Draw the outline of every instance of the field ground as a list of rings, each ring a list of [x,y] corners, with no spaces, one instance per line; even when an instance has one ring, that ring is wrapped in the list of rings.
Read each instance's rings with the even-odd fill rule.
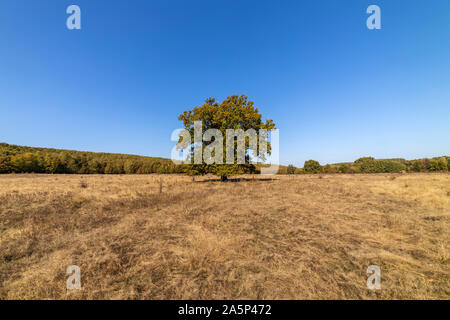
[[[192,178],[178,175],[0,175],[0,299],[353,299],[450,299],[450,174],[309,175],[273,176],[271,180],[262,180],[262,176],[243,176],[241,180],[222,183],[211,177]],[[66,267],[77,264],[81,269],[81,290],[66,290]],[[381,269],[381,290],[368,290],[366,286],[368,265],[378,265]]]

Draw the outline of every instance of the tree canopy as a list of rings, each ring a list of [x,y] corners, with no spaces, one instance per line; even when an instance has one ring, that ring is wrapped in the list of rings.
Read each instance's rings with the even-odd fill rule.
[[[235,136],[232,140],[233,150],[233,163],[231,164],[227,161],[226,144],[227,130],[241,130],[245,132],[252,129],[258,134],[261,129],[269,131],[275,129],[275,125],[271,119],[263,121],[262,116],[255,106],[253,101],[249,101],[246,95],[231,95],[220,104],[213,98],[206,99],[203,105],[195,107],[191,110],[186,111],[181,114],[178,119],[183,122],[184,127],[189,133],[191,137],[195,137],[195,121],[201,121],[202,125],[202,134],[210,129],[214,129],[218,130],[223,138],[222,141],[215,136],[205,143],[205,139],[203,139],[201,153],[203,155],[213,143],[220,143],[224,153],[217,155],[222,158],[221,163],[208,164],[203,157],[202,163],[195,163],[195,149],[194,140],[191,140],[189,145],[190,151],[190,157],[187,170],[188,174],[201,174],[212,173],[218,175],[225,181],[229,175],[256,172],[256,168],[250,158],[258,158],[263,161],[266,155],[271,154],[271,146],[267,139],[264,139],[267,147],[264,153],[257,154],[256,149],[261,147],[261,139],[256,139],[256,148],[251,148],[251,141],[250,137],[246,136],[244,142],[244,149],[245,163],[241,163],[237,162],[239,141]],[[211,155],[217,156],[215,149]]]

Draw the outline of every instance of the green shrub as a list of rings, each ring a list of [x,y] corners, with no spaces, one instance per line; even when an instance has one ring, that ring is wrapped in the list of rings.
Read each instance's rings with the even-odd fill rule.
[[[7,173],[11,172],[10,160],[9,157],[5,156],[0,156],[0,173]]]
[[[375,159],[372,157],[363,157],[365,158],[360,158],[354,162],[354,172],[357,173],[361,172],[362,173],[395,173],[400,172],[406,169],[406,164],[402,163],[400,159]]]
[[[350,169],[350,165],[348,164],[340,164],[338,167],[338,173],[349,173]]]
[[[296,167],[294,165],[290,164],[289,166],[288,164],[287,170],[287,174],[295,174],[296,171]]]
[[[322,167],[323,174],[324,173],[338,173],[338,167],[336,165],[332,165],[328,164]]]
[[[322,168],[319,162],[314,160],[307,160],[309,161],[305,161],[303,170],[304,168],[305,173],[320,173]]]
[[[430,160],[429,165],[427,169],[429,171],[435,172],[438,171],[448,171],[448,165],[447,158],[445,157],[442,157],[438,158],[434,158]]]

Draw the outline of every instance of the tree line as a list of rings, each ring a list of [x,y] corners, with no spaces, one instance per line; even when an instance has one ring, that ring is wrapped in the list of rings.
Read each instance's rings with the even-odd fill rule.
[[[131,155],[104,153],[85,152],[45,148],[39,148],[19,146],[0,143],[0,173],[48,173],[71,174],[139,174],[162,173],[184,173],[184,167],[174,165],[171,160],[167,159]]]
[[[406,160],[401,158],[393,159],[376,159],[372,157],[362,157],[353,162],[321,165],[318,161],[312,160],[305,161],[303,168],[297,168],[292,165],[281,169],[288,174],[299,174],[303,173],[307,174],[324,173],[390,173],[413,172],[441,172],[450,171],[450,157],[446,156],[440,157],[411,160]]]
[[[4,143],[0,143],[0,173],[44,173],[77,174],[144,174],[157,173],[161,174],[182,173],[192,174],[189,165],[176,165],[169,159],[120,154],[87,152],[45,148],[40,148],[11,145]],[[360,158],[353,162],[321,165],[318,161],[312,160],[305,161],[303,168],[297,168],[293,165],[285,166],[280,166],[278,174],[350,173],[389,173],[412,172],[441,172],[450,171],[450,156],[411,160],[400,159],[375,159],[371,157]],[[255,173],[259,171],[259,165],[257,165]]]

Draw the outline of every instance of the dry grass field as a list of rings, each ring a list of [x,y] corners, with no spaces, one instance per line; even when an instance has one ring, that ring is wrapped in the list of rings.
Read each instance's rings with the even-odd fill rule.
[[[243,176],[238,180],[222,183],[211,177],[192,178],[177,175],[0,175],[0,299],[409,299],[450,299],[450,174],[378,174],[373,175],[312,175],[276,176],[263,180],[261,176]],[[374,264],[381,267],[382,290],[368,290],[366,286],[366,268]],[[66,290],[66,267],[77,264],[81,269],[81,290]]]

